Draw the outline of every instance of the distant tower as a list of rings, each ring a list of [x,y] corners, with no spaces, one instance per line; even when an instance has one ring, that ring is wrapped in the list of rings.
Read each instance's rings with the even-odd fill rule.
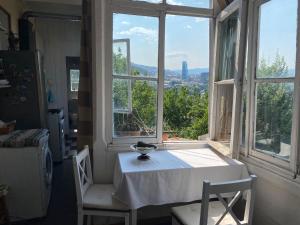
[[[182,64],[182,80],[187,80],[188,78],[188,66],[186,61],[183,61]]]

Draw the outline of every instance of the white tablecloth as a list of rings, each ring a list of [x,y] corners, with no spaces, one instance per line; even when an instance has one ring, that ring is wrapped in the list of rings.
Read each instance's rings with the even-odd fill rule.
[[[129,205],[130,209],[136,209],[144,206],[153,205],[161,205],[170,203],[187,202],[201,199],[202,195],[202,185],[204,180],[208,180],[212,182],[221,182],[246,178],[249,176],[245,165],[238,161],[220,155],[208,148],[203,149],[178,150],[162,151],[158,151],[150,153],[151,159],[147,161],[143,161],[137,160],[138,153],[133,152],[119,153],[116,162],[114,174],[114,185],[116,189],[114,197]]]

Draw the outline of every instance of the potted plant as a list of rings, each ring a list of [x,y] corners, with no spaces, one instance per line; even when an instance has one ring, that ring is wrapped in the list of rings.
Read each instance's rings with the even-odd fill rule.
[[[117,136],[141,136],[141,130],[139,126],[135,120],[133,113],[129,113],[125,119],[120,123],[116,124],[116,132]]]

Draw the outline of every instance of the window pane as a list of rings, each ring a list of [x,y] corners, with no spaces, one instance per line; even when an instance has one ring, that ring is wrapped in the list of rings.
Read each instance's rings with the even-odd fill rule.
[[[114,70],[116,70],[119,66],[124,70],[126,60],[123,58],[130,58],[130,71],[126,71],[129,75],[136,76],[157,77],[158,71],[157,67],[158,61],[158,18],[152,17],[121,14],[113,14],[113,38],[114,42],[113,52]],[[128,55],[126,52],[128,47],[115,46],[117,39],[125,39],[129,48]],[[121,56],[118,58],[119,51],[121,48]]]
[[[125,40],[123,39],[119,39],[121,40],[114,40],[113,45],[113,75],[129,75],[129,67],[128,62],[130,62],[128,51],[128,49],[129,39]]]
[[[256,111],[256,122],[255,145],[256,149],[264,152],[269,153],[280,158],[289,159],[290,155],[291,147],[291,137],[292,119],[293,101],[293,97],[294,85],[291,83],[264,83],[260,84],[257,84]]]
[[[210,0],[167,0],[167,3],[173,5],[187,6],[192,7],[205,8],[209,8],[210,6]]]
[[[157,109],[157,82],[151,81],[135,80],[137,81],[132,81],[131,87],[132,99],[132,110],[127,112],[115,111],[114,114],[114,137],[135,136],[143,136],[156,137]]]
[[[216,127],[217,125],[216,132],[216,139],[219,141],[224,141],[229,143],[231,136],[232,111],[233,105],[233,84],[229,84],[227,85],[218,85],[217,88],[217,108]]]
[[[77,69],[71,69],[70,72],[70,80],[71,86],[70,84],[71,90],[72,91],[76,91],[76,92],[78,91],[79,81],[80,71]]]
[[[166,20],[165,55],[165,69],[164,92],[164,121],[163,126],[164,132],[163,141],[186,140],[191,140],[206,139],[206,135],[208,131],[208,94],[207,94],[209,75],[209,19],[204,18],[180,16],[171,15],[167,15]]]
[[[220,33],[220,43],[219,64],[219,80],[233,79],[234,78],[235,68],[235,61],[237,34],[237,30],[238,12],[236,12],[223,21],[220,25],[221,26]]]
[[[295,77],[296,46],[297,17],[297,0],[284,1],[284,5],[282,0],[272,0],[264,4],[260,7],[259,36],[259,64],[256,77],[261,78]],[[269,66],[273,64],[273,68]]]
[[[129,98],[130,88],[130,81],[126,79],[113,79],[113,111],[116,112],[129,112],[131,111],[129,103],[130,102]]]

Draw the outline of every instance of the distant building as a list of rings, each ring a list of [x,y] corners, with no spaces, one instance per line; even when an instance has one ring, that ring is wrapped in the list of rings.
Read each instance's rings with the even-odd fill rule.
[[[186,61],[183,61],[182,64],[182,80],[188,80],[188,66]]]

